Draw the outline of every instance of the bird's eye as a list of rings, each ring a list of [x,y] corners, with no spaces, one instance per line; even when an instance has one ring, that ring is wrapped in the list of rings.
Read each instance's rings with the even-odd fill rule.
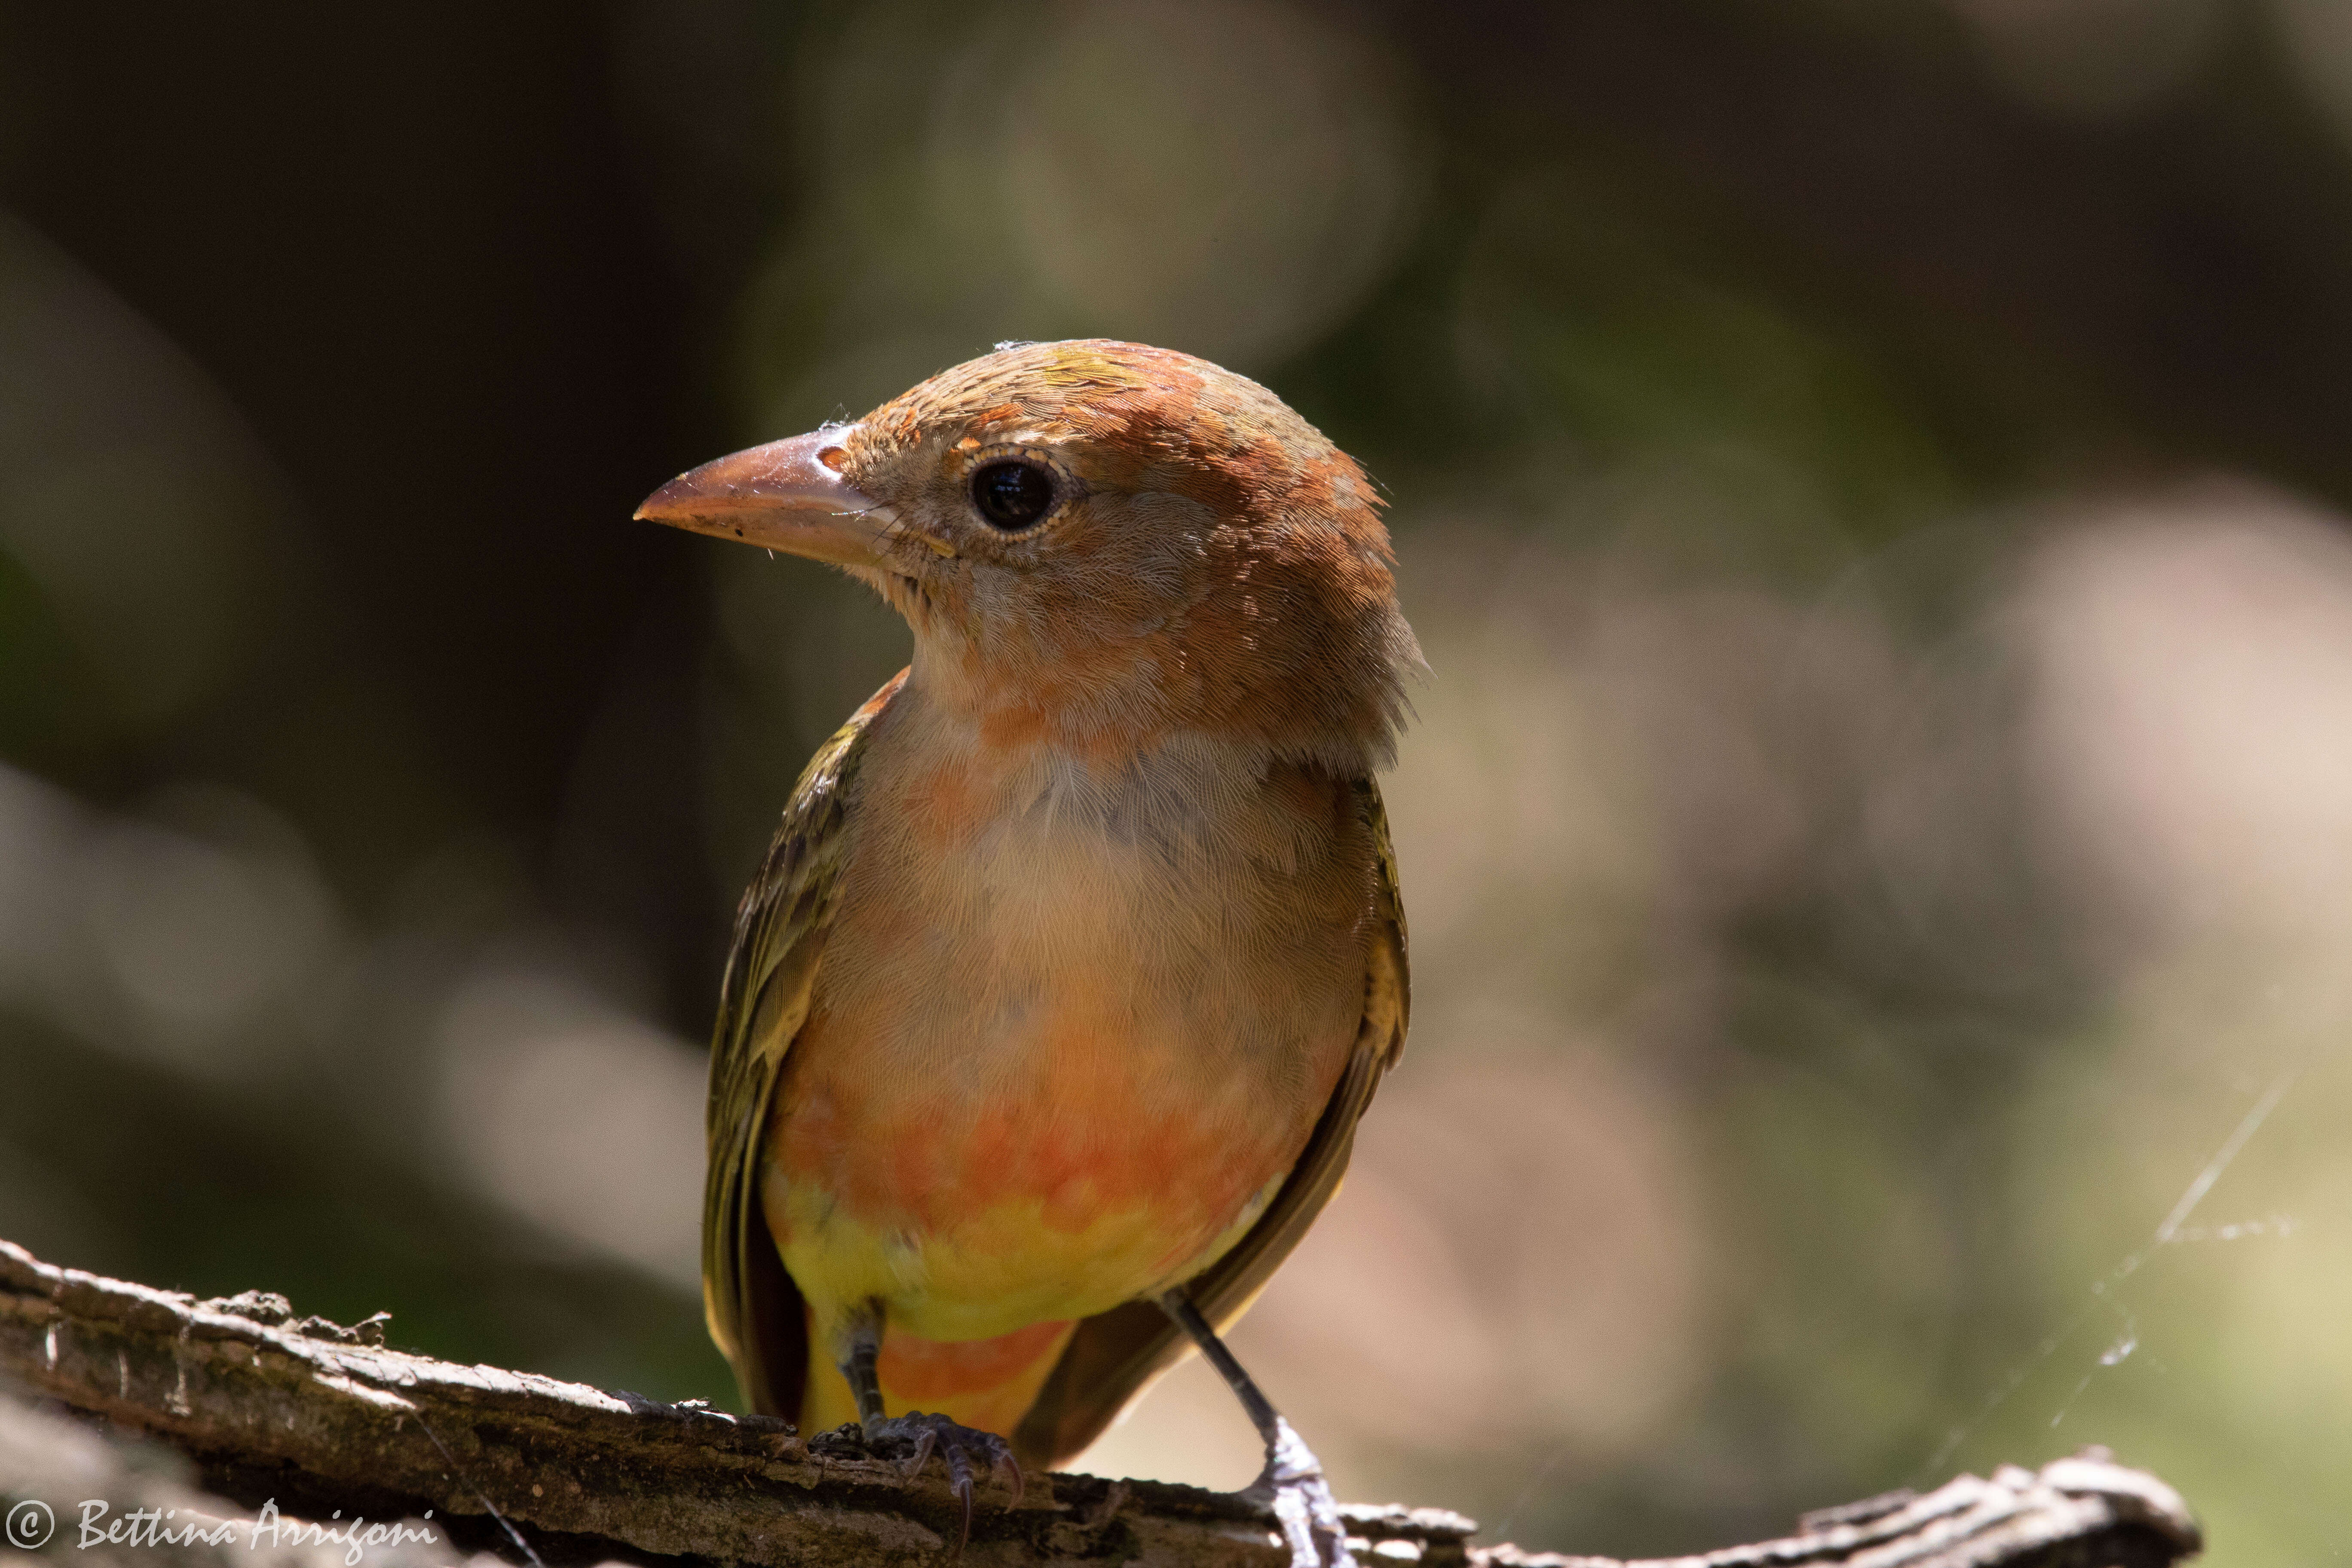
[[[1047,472],[1032,463],[1012,460],[988,464],[976,471],[971,479],[971,493],[976,507],[991,526],[1009,531],[1026,528],[1042,518],[1054,503],[1054,483]]]

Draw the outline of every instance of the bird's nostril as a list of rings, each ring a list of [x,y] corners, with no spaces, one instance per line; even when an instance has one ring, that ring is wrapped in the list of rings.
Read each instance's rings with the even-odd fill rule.
[[[838,446],[824,447],[817,455],[817,461],[828,469],[838,472],[844,468],[846,460],[845,448]]]

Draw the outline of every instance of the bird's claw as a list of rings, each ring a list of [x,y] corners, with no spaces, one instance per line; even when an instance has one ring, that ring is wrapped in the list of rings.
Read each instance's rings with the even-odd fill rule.
[[[1291,1568],[1357,1568],[1348,1544],[1346,1528],[1318,1460],[1285,1420],[1276,1416],[1276,1439],[1269,1446],[1265,1468],[1246,1494],[1265,1499],[1279,1525],[1291,1555]]]
[[[912,1451],[902,1462],[903,1472],[911,1477],[919,1473],[936,1450],[948,1469],[950,1489],[961,1504],[961,1522],[955,1552],[959,1558],[969,1540],[976,1490],[974,1459],[982,1460],[988,1472],[1004,1479],[1011,1491],[1011,1504],[1017,1506],[1024,1493],[1024,1477],[1009,1442],[995,1434],[961,1426],[943,1414],[910,1413],[866,1424],[863,1431],[869,1445],[910,1445]]]

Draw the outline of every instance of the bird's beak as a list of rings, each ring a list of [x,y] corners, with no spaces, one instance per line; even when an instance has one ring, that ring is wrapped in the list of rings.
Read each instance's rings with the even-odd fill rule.
[[[845,566],[882,565],[892,519],[889,510],[845,480],[839,471],[852,426],[834,426],[720,457],[677,477],[652,493],[634,517]]]

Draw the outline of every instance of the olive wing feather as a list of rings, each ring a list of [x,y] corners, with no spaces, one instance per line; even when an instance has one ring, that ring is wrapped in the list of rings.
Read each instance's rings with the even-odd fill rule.
[[[761,1414],[798,1419],[808,1365],[805,1318],[799,1291],[783,1268],[764,1218],[760,1194],[760,1145],[780,1067],[807,1016],[814,971],[832,918],[845,852],[850,798],[867,731],[907,679],[901,670],[815,753],[799,779],[768,852],[739,910],[714,1034],[708,1103],[702,1267],[707,1320],[711,1336],[733,1366],[747,1406]]]

